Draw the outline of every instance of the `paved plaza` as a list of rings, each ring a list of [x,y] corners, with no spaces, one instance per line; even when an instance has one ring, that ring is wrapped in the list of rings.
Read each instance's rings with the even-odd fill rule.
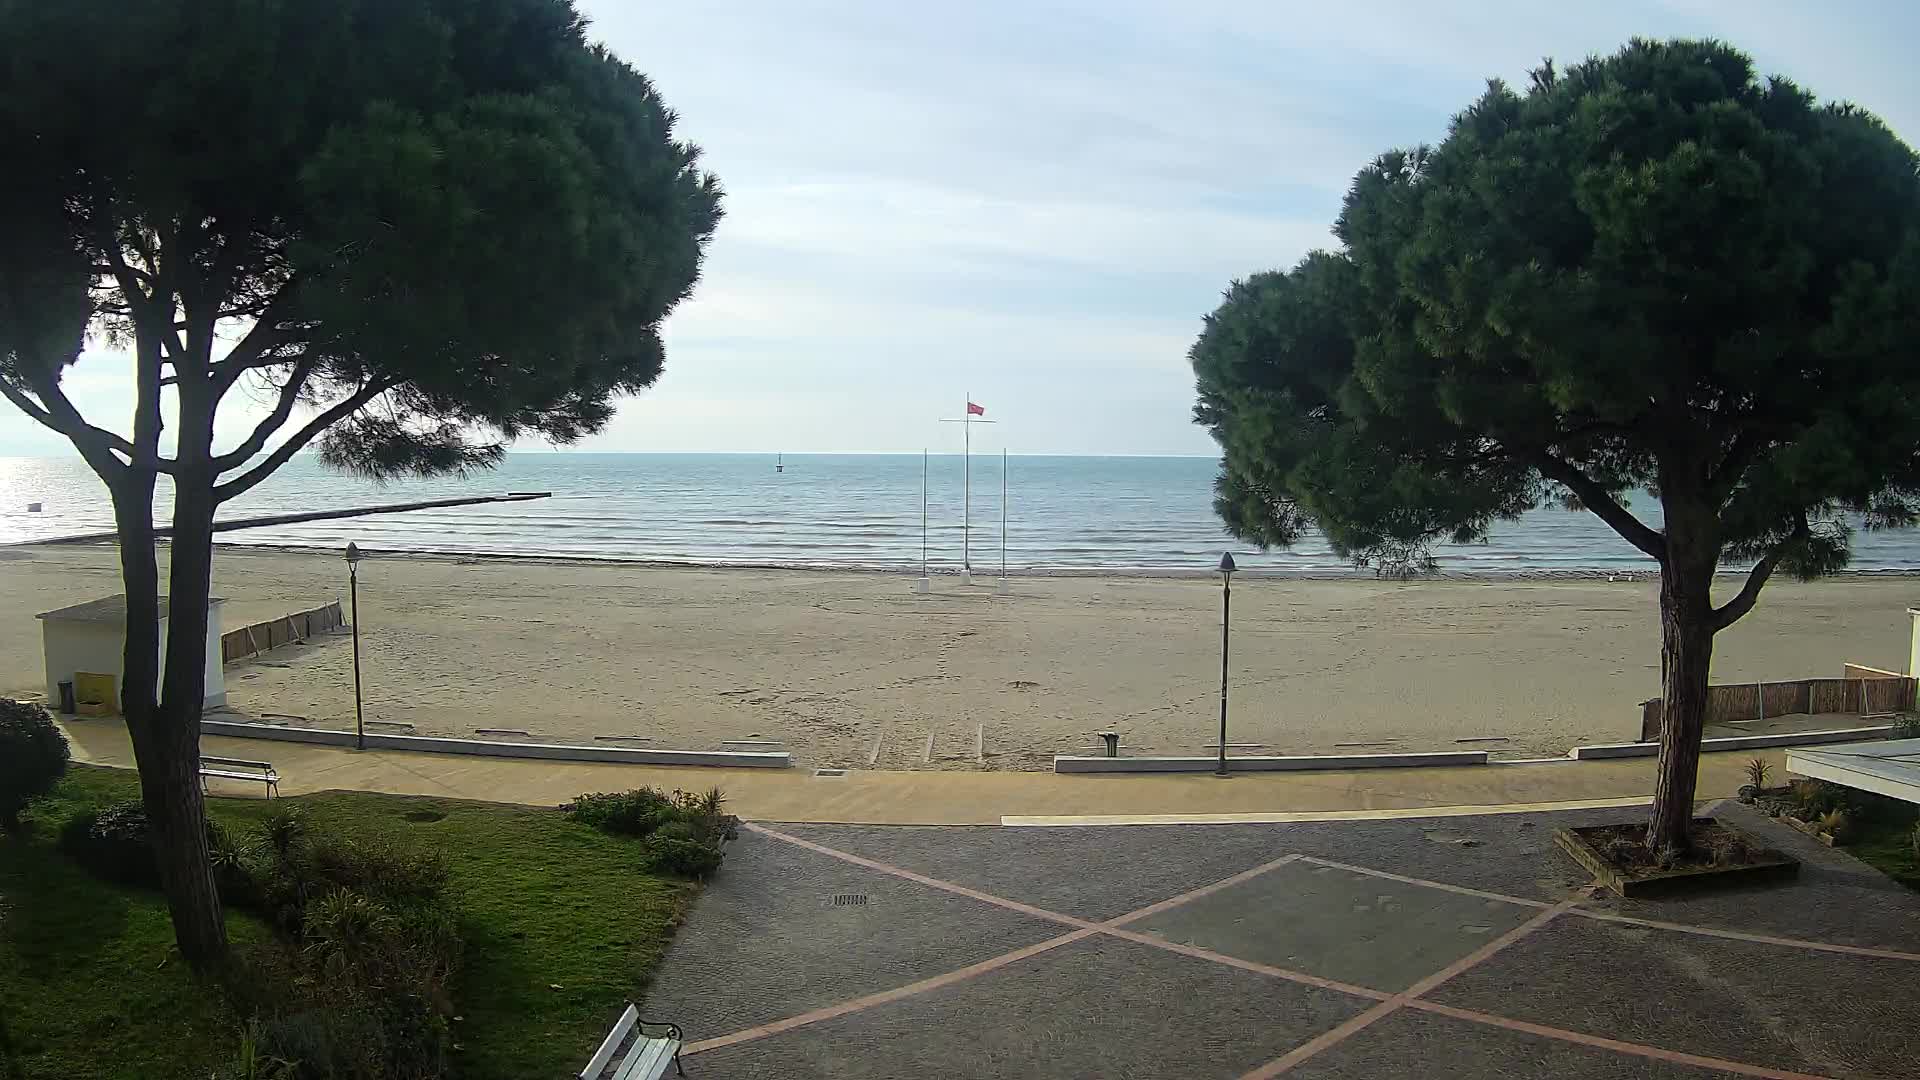
[[[1798,883],[1673,900],[1628,902],[1601,891],[1551,841],[1556,826],[1618,820],[1639,812],[1617,808],[1538,814],[1288,824],[1029,828],[802,825],[748,825],[678,936],[644,1011],[687,1030],[686,1073],[695,1078],[1175,1077],[1472,1078],[1920,1077],[1920,898],[1862,864],[1733,804],[1715,812],[1806,862]]]

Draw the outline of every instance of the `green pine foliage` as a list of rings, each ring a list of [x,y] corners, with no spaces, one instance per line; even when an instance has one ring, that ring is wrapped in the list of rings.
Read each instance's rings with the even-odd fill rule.
[[[1849,104],[1824,104],[1786,78],[1760,78],[1748,56],[1718,41],[1640,41],[1561,71],[1549,61],[1520,89],[1497,81],[1453,121],[1440,144],[1385,153],[1356,176],[1334,229],[1342,247],[1234,283],[1190,351],[1199,391],[1195,419],[1212,430],[1224,453],[1215,506],[1232,533],[1260,545],[1291,545],[1309,525],[1357,563],[1404,575],[1432,567],[1430,544],[1484,538],[1493,524],[1549,502],[1587,509],[1660,564],[1665,730],[1653,830],[1660,844],[1684,847],[1714,634],[1748,612],[1775,571],[1810,578],[1845,566],[1855,529],[1914,525],[1920,507],[1920,158],[1871,113]],[[1727,561],[1754,564],[1737,594],[1714,604],[1715,568]],[[1661,518],[1643,521],[1630,507],[1634,490],[1657,499]]]

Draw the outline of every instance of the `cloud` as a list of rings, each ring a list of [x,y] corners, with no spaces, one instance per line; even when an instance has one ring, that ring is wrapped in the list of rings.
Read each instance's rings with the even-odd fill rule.
[[[1460,6],[1412,0],[1336,5],[1244,0],[1172,5],[1156,0],[1070,0],[1042,5],[995,0],[938,7],[865,0],[744,0],[731,4],[647,5],[590,0],[591,33],[652,77],[730,194],[700,290],[668,323],[668,372],[585,448],[612,450],[912,450],[947,437],[936,421],[970,392],[1006,421],[993,436],[1026,451],[1211,453],[1210,441],[1188,421],[1193,392],[1184,350],[1229,281],[1331,243],[1328,229],[1352,174],[1382,150],[1443,138],[1448,119],[1496,76],[1519,81],[1544,55],[1571,62],[1638,36],[1720,35],[1827,98],[1850,98],[1878,112],[1897,130],[1920,135],[1920,77],[1904,55],[1920,32],[1920,6],[1851,0],[1815,7],[1792,0],[1636,0],[1584,7],[1504,0]],[[113,360],[89,358],[74,392],[104,415],[125,417],[130,401]],[[62,442],[12,423],[0,429],[0,453],[62,451]],[[238,440],[261,407],[249,406],[222,419],[222,440]]]

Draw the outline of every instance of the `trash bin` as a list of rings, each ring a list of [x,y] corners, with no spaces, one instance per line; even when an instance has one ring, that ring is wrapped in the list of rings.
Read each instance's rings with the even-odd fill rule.
[[[66,715],[73,715],[76,711],[76,704],[74,682],[70,680],[65,680],[58,683],[59,700],[58,704],[59,712]]]

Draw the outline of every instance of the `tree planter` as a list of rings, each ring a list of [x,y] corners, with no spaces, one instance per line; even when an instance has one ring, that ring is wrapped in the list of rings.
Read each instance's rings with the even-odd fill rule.
[[[1692,824],[1696,837],[1718,833],[1739,840],[1745,850],[1745,856],[1725,864],[1680,864],[1667,869],[1615,862],[1596,840],[1618,829],[1618,825],[1558,829],[1555,833],[1556,843],[1590,872],[1602,884],[1624,897],[1645,898],[1759,884],[1796,878],[1800,862],[1710,818],[1696,818]]]
[[[1821,830],[1816,822],[1806,821],[1782,813],[1777,820],[1817,840],[1826,846],[1831,847],[1841,846],[1841,842],[1831,833]]]

